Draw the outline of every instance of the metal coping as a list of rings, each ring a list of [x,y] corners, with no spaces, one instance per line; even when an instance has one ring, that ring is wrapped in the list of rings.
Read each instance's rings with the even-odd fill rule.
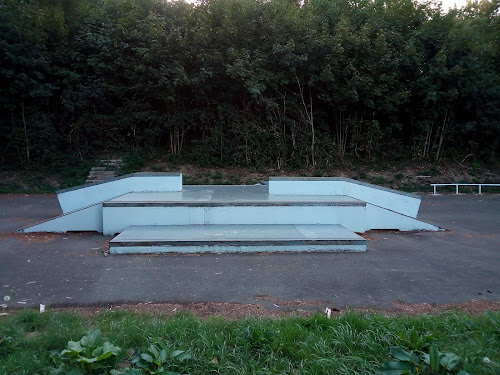
[[[84,184],[56,191],[56,194],[59,194],[71,191],[89,187],[103,184],[119,180],[131,177],[155,177],[178,176],[182,176],[182,172],[139,172],[120,176],[103,181]]]
[[[366,202],[360,201],[339,202],[331,201],[286,201],[167,201],[145,202],[136,202],[114,201],[112,202],[108,201],[103,203],[103,207],[222,207],[226,206],[235,207],[257,207],[280,206],[343,206],[347,207],[356,206],[366,206]]]
[[[364,186],[405,196],[421,200],[420,196],[412,193],[404,192],[397,190],[368,183],[360,181],[353,179],[341,177],[269,177],[269,181],[340,181],[347,182]]]

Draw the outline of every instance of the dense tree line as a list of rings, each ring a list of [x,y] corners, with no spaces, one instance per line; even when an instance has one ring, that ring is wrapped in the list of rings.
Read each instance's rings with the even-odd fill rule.
[[[437,160],[443,157],[470,155],[489,160],[498,156],[500,149],[500,0],[475,2],[445,14],[435,3],[423,4],[408,0],[203,0],[198,5],[158,0],[0,0],[0,158],[4,165],[24,165],[46,163],[68,153],[87,159],[97,152],[135,148],[160,149],[167,153],[187,155],[194,162],[211,164],[264,165],[276,167],[326,166],[354,158],[364,161],[407,158]]]

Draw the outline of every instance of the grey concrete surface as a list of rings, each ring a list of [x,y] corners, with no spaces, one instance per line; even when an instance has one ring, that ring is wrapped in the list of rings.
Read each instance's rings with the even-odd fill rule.
[[[143,206],[149,203],[158,206],[162,204],[167,206],[178,205],[201,205],[201,204],[222,206],[223,205],[281,205],[335,205],[358,206],[365,206],[366,203],[354,198],[342,195],[327,196],[313,195],[272,195],[268,194],[268,187],[255,185],[244,186],[222,185],[193,185],[191,186],[184,186],[182,192],[136,192],[125,194],[109,200],[105,202],[105,206]]]
[[[40,234],[11,233],[24,226],[61,214],[56,197],[39,195],[0,195],[0,301],[5,294],[11,297],[9,304],[19,307],[46,304],[110,304],[122,302],[195,302],[204,301],[258,303],[273,307],[273,303],[262,301],[264,295],[283,300],[321,300],[331,307],[389,307],[395,300],[410,303],[455,303],[481,299],[500,300],[500,195],[464,195],[424,196],[418,218],[450,230],[442,232],[369,232],[363,236],[369,239],[366,253],[329,253],[158,255],[152,256],[130,255],[102,256],[111,238],[94,233]]]
[[[111,242],[138,242],[157,241],[170,243],[177,242],[201,243],[206,242],[223,243],[232,241],[250,243],[281,241],[352,241],[360,240],[366,242],[362,237],[340,225],[333,224],[325,225],[273,224],[271,225],[178,225],[156,226],[131,226],[114,238]]]
[[[295,252],[360,251],[366,251],[366,239],[340,225],[300,225],[296,224],[242,225],[134,225],[130,226],[109,242],[110,253],[115,254],[192,253],[276,252],[278,251]]]

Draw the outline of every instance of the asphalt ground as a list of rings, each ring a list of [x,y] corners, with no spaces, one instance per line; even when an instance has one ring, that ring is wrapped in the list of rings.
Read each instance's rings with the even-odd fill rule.
[[[441,232],[416,232],[374,231],[363,234],[368,240],[367,253],[211,254],[183,255],[104,255],[111,237],[93,233],[52,234],[48,233],[13,233],[19,229],[62,213],[55,195],[0,195],[0,304],[3,296],[10,296],[9,307],[37,306],[41,303],[49,305],[110,305],[122,303],[171,302],[231,302],[262,305],[267,308],[284,308],[287,300],[318,301],[310,306],[388,308],[396,302],[438,304],[459,303],[477,300],[500,301],[500,195],[424,195],[418,218],[447,229]]]

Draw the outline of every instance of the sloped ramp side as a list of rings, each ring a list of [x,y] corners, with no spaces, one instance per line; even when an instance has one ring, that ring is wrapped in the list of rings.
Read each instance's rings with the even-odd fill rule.
[[[19,230],[18,232],[24,233],[39,232],[45,232],[62,233],[70,231],[94,231],[102,233],[103,227],[102,202],[91,206],[73,211],[25,228]]]
[[[417,195],[379,186],[351,179],[346,179],[344,190],[345,195],[364,201],[367,203],[414,218],[416,218],[418,213],[421,201],[421,197]]]
[[[338,177],[269,177],[269,195],[281,195],[285,194],[296,195],[345,195],[411,217],[416,218],[421,202],[421,197],[417,195],[396,190],[348,178]]]
[[[379,229],[383,229],[392,230],[396,229],[402,231],[440,231],[442,228],[396,212],[367,203],[366,206],[366,230]]]
[[[182,173],[167,173],[136,173],[119,177],[102,182],[77,186],[72,188],[57,191],[58,199],[63,213],[67,213],[98,203],[105,201],[130,192],[178,192],[182,190]]]

